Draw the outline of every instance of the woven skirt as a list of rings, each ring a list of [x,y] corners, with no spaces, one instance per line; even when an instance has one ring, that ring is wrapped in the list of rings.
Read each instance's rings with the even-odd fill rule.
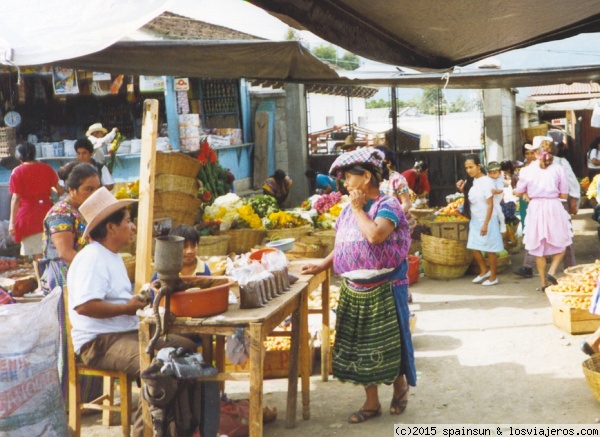
[[[387,282],[368,289],[357,289],[344,280],[341,287],[339,303],[336,313],[336,337],[333,349],[333,375],[341,381],[364,385],[383,384],[391,384],[400,373],[401,363],[401,341],[399,324],[391,282]]]

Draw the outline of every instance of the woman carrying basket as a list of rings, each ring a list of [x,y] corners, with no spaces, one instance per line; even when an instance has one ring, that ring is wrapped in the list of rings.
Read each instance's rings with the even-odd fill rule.
[[[330,170],[331,175],[343,174],[345,180],[344,185],[349,192],[350,202],[342,211],[336,222],[336,237],[334,249],[320,264],[303,266],[302,274],[316,274],[331,267],[343,278],[336,320],[336,338],[333,350],[333,375],[341,381],[362,385],[365,389],[366,399],[362,407],[348,417],[349,423],[360,423],[382,414],[378,394],[378,385],[385,384],[394,386],[390,410],[393,415],[401,414],[407,407],[409,386],[416,386],[416,376],[412,340],[409,327],[407,256],[410,244],[409,227],[397,198],[381,194],[379,187],[382,180],[384,155],[381,151],[365,148],[338,156]]]

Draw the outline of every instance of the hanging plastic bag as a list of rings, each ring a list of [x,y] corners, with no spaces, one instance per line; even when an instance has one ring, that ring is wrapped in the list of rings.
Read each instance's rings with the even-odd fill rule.
[[[241,365],[245,364],[249,357],[250,342],[248,337],[245,336],[243,328],[238,328],[235,334],[228,339],[226,343],[226,356],[233,364],[237,364]]]
[[[600,105],[597,100],[596,103],[592,113],[591,120],[591,124],[590,122],[591,127],[600,128]]]

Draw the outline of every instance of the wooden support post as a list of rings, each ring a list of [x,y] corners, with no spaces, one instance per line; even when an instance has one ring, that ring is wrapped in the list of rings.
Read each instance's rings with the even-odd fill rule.
[[[151,268],[153,229],[154,190],[155,186],[156,144],[158,125],[158,100],[148,98],[144,103],[144,109],[142,127],[142,139],[140,163],[140,175],[139,198],[137,225],[137,238],[135,284],[134,290],[139,290],[143,284],[148,282],[151,278],[152,273]]]

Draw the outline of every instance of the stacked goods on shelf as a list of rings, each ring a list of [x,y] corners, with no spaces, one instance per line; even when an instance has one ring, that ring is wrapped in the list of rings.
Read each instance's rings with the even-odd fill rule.
[[[174,152],[167,153],[157,152],[155,193],[154,204],[154,218],[170,218],[174,227],[180,224],[193,225],[203,202],[198,198],[198,193],[192,194],[192,187],[197,186],[196,176],[202,166],[201,162],[185,154]]]
[[[571,267],[566,276],[558,279],[558,284],[548,287],[545,291],[553,310],[553,323],[558,327],[571,334],[581,334],[594,332],[600,325],[600,316],[590,313],[589,309],[592,296],[597,284],[600,271],[600,261],[594,262],[596,263]]]
[[[200,118],[199,114],[183,114],[178,116],[178,125],[179,129],[181,150],[191,152],[200,150]]]
[[[38,284],[33,265],[29,260],[22,258],[9,257],[5,256],[0,256],[0,287],[10,292],[15,297],[20,297],[27,293],[33,292],[37,288]]]
[[[4,158],[14,156],[15,151],[16,147],[16,129],[9,127],[2,127],[0,130],[0,158]]]

